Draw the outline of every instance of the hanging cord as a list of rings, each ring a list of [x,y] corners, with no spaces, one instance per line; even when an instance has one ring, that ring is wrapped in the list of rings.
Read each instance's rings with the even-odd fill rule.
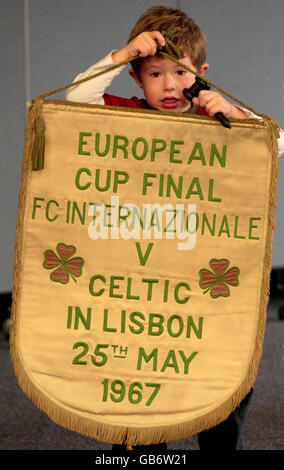
[[[61,87],[56,89],[49,92],[47,92],[39,96],[33,100],[32,105],[35,100],[42,99],[57,93],[65,90],[73,86],[75,86],[83,83],[87,81],[98,77],[125,65],[138,58],[140,57],[135,57],[130,59],[129,59],[119,63],[113,65],[108,68],[89,76]]]
[[[163,46],[158,45],[156,55],[163,57],[172,61],[185,70],[191,73],[202,80],[210,86],[216,89],[233,101],[260,117],[272,120],[269,115],[257,113],[254,109],[248,106],[244,103],[209,80],[202,76],[202,77],[194,70],[179,61],[179,59],[183,56],[173,41],[180,32],[180,28],[176,28],[168,32],[163,31],[162,34],[165,39],[165,45]],[[41,110],[42,104],[44,99],[52,95],[65,90],[69,88],[83,83],[96,78],[116,69],[126,65],[139,58],[139,56],[135,56],[124,61],[113,65],[108,68],[89,76],[48,92],[42,94],[33,100],[30,108],[37,107]],[[32,148],[33,160],[33,169],[36,170],[44,168],[44,124],[40,116],[40,110],[38,117],[39,122],[34,124],[35,133],[34,144]]]
[[[72,83],[65,85],[61,87],[45,93],[41,95],[34,99],[32,103],[36,100],[41,100],[54,94],[58,93],[67,89],[98,77],[116,69],[126,65],[140,58],[139,56],[134,56],[122,62],[113,65],[101,71]],[[181,59],[181,54],[177,47],[173,44],[172,40],[178,33],[180,28],[176,28],[168,33],[163,31],[162,34],[165,39],[165,46],[157,46],[157,55],[166,54],[169,58],[173,59],[176,57]],[[197,72],[192,72],[195,74]]]
[[[265,116],[265,115],[258,113],[252,108],[248,106],[240,100],[224,90],[203,76],[202,77],[194,70],[179,61],[182,55],[177,47],[173,42],[173,39],[179,34],[180,28],[175,28],[174,30],[167,32],[163,31],[162,34],[165,39],[165,45],[163,46],[158,45],[156,54],[172,61],[185,70],[191,73],[205,82],[211,87],[216,89],[229,98],[250,111],[259,116]],[[45,93],[35,98],[32,103],[36,100],[44,99],[45,98],[74,86],[81,84],[85,82],[96,78],[109,72],[126,65],[140,58],[136,56],[121,62],[113,65],[97,73],[84,78],[61,87]]]

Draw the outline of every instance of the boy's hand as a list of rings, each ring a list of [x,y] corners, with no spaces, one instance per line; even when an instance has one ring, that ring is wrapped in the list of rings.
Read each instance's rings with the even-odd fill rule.
[[[238,119],[246,119],[247,115],[239,108],[235,106],[225,99],[222,95],[217,92],[209,90],[203,90],[199,92],[198,98],[193,98],[193,103],[199,106],[204,107],[209,116],[212,117],[218,112],[222,112],[227,118]]]
[[[157,49],[157,45],[164,46],[165,44],[165,39],[162,34],[158,31],[148,31],[141,33],[137,36],[124,47],[117,51],[113,52],[112,57],[113,61],[117,63],[130,59],[134,57],[140,57],[155,56]]]

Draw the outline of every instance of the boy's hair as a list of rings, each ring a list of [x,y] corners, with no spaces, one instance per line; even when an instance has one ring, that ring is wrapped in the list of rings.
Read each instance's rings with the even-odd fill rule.
[[[196,22],[180,10],[162,6],[154,6],[149,9],[141,16],[132,30],[129,37],[128,42],[132,40],[139,34],[145,31],[151,31],[170,32],[176,28],[180,28],[180,32],[173,41],[183,56],[189,56],[193,65],[196,67],[197,71],[199,71],[201,66],[205,61],[206,57],[206,37]],[[142,58],[132,61],[132,66],[137,76],[139,76],[140,65],[143,60]]]

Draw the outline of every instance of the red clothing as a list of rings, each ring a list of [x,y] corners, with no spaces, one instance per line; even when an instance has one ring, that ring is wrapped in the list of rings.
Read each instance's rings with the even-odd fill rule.
[[[129,99],[115,96],[107,94],[104,94],[103,97],[105,104],[106,105],[116,106],[120,107],[137,108],[143,108],[143,109],[147,108],[147,104],[146,100],[142,100],[138,99],[137,97],[133,97]]]
[[[124,98],[111,95],[107,94],[104,94],[103,97],[105,104],[106,105],[116,106],[120,107],[137,108],[148,109],[152,109],[148,104],[145,99],[140,99],[136,97],[135,96],[129,99],[130,98]],[[199,108],[197,114],[200,115],[207,115],[205,108]]]

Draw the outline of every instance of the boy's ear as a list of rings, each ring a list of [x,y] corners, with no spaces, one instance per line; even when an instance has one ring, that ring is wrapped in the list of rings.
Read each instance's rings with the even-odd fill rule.
[[[203,76],[208,70],[209,69],[209,65],[208,63],[204,63],[200,68],[199,75]]]
[[[128,70],[129,75],[133,78],[140,88],[144,88],[143,87],[142,83],[139,78],[136,74],[132,68]]]

